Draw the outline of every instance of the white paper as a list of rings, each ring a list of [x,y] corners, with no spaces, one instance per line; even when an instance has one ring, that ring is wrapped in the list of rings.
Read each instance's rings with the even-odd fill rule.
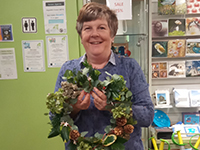
[[[177,107],[190,107],[189,94],[188,90],[186,89],[174,89],[173,92],[174,93],[175,105]]]
[[[200,105],[200,90],[190,90],[190,97],[191,103],[191,107],[199,107]]]
[[[65,2],[66,1],[43,1],[43,10],[44,14],[45,32],[47,34],[54,34],[67,33],[66,17]]]
[[[22,41],[23,56],[24,70],[26,72],[43,72],[45,71],[45,67],[44,52],[43,40],[33,40],[29,41]]]
[[[118,20],[132,20],[132,0],[106,0],[106,3],[109,8],[113,10],[115,10],[116,14],[117,14]]]
[[[69,60],[68,43],[68,39],[67,35],[62,35],[64,36],[47,36],[46,39],[47,51],[48,67],[61,67],[63,63],[67,61],[68,60]]]
[[[17,70],[16,65],[15,50],[14,48],[1,48],[0,51],[0,80],[5,79],[17,79]]]

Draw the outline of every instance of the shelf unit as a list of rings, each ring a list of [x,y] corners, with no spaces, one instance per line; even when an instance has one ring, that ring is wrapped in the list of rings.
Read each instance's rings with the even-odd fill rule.
[[[158,109],[164,111],[169,117],[172,125],[179,121],[182,121],[182,112],[196,112],[200,111],[200,107],[175,107],[174,102],[174,96],[172,92],[173,88],[188,89],[200,89],[200,77],[190,77],[170,78],[162,78],[156,79],[152,78],[152,65],[151,67],[152,62],[163,62],[174,61],[195,60],[200,60],[200,56],[196,57],[192,57],[190,56],[175,58],[159,57],[152,57],[152,41],[172,40],[177,39],[195,39],[200,38],[200,35],[179,36],[154,37],[152,37],[152,27],[150,24],[149,29],[149,36],[152,38],[149,38],[149,51],[150,49],[149,58],[149,68],[150,72],[149,76],[150,86],[150,92],[152,95],[152,100],[154,99],[153,94],[157,89],[162,90],[168,89],[170,92],[170,105],[168,106],[155,106],[155,109]],[[158,0],[152,0],[150,4],[150,6],[149,21],[152,22],[153,20],[168,19],[178,19],[176,18],[183,19],[193,17],[200,17],[200,14],[194,14],[174,15],[158,15],[157,11],[158,9]],[[168,141],[170,144],[172,146],[170,147],[176,149],[180,147],[174,145],[171,140],[170,138]],[[160,144],[160,140],[156,140],[158,145]],[[151,131],[151,136],[155,135]],[[185,143],[189,139],[184,139]],[[195,140],[191,141],[195,144]],[[151,146],[151,142],[149,142],[150,147]],[[164,147],[167,148],[167,145]]]

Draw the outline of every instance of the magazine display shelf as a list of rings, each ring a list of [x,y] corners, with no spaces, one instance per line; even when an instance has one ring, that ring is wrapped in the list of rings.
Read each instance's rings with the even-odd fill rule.
[[[178,122],[178,121],[182,121],[182,113],[185,112],[198,112],[200,109],[200,107],[176,107],[174,100],[174,95],[173,90],[176,89],[184,89],[191,90],[196,89],[200,90],[200,76],[192,77],[178,77],[172,78],[174,77],[168,78],[153,78],[153,76],[152,63],[161,62],[179,61],[198,60],[200,61],[200,55],[196,56],[172,57],[170,58],[166,56],[167,57],[152,57],[152,50],[153,42],[156,41],[166,41],[180,39],[178,40],[196,39],[200,39],[200,34],[196,35],[173,36],[163,36],[157,37],[153,36],[152,28],[152,24],[149,28],[149,29],[151,33],[150,43],[151,43],[149,47],[150,51],[151,51],[149,56],[150,60],[149,68],[150,72],[149,78],[150,82],[150,90],[152,97],[152,101],[154,101],[155,107],[155,109],[159,109],[165,112],[168,116],[170,118],[171,124],[174,124]],[[152,0],[150,7],[151,8],[150,19],[152,23],[154,19],[155,20],[159,20],[178,19],[183,19],[195,17],[200,17],[200,14],[194,14],[172,15],[158,15],[158,0]],[[161,106],[156,105],[157,103],[155,99],[155,91],[158,90],[168,90],[170,94],[169,95],[169,105],[159,105]],[[171,139],[168,139],[168,140],[170,144],[171,148],[179,148],[171,142]],[[158,146],[160,144],[160,140],[156,140]],[[152,131],[150,131],[149,135],[153,136],[153,135]],[[152,149],[151,145],[151,141],[149,145]]]

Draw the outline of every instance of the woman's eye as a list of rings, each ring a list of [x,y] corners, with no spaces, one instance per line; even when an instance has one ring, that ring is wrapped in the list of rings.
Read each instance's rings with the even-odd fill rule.
[[[104,27],[100,27],[101,30],[102,28],[102,30],[106,28]]]
[[[84,30],[89,30],[90,28],[91,27],[88,27],[84,28]]]

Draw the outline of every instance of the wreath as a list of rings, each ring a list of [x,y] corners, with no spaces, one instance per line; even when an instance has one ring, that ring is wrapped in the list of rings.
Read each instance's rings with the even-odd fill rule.
[[[62,78],[66,80],[61,83],[61,87],[56,93],[48,93],[46,103],[47,107],[52,114],[50,123],[51,129],[48,138],[51,138],[60,135],[64,142],[69,142],[68,147],[69,150],[124,150],[125,148],[124,143],[127,142],[130,137],[130,135],[134,130],[134,126],[138,122],[132,118],[132,103],[131,101],[132,97],[132,93],[126,86],[126,82],[123,77],[123,76],[115,74],[112,75],[106,72],[107,75],[106,80],[102,81],[98,80],[99,76],[101,73],[97,70],[92,68],[92,66],[86,61],[82,64],[86,67],[80,71],[72,70],[67,70]],[[109,125],[104,129],[105,134],[95,133],[94,137],[86,137],[87,131],[79,133],[78,127],[75,125],[73,119],[69,116],[73,109],[72,105],[77,102],[77,98],[82,90],[89,93],[93,90],[94,86],[95,87],[104,92],[107,97],[107,104],[106,109],[109,110],[112,114]],[[48,116],[48,113],[44,114]]]

